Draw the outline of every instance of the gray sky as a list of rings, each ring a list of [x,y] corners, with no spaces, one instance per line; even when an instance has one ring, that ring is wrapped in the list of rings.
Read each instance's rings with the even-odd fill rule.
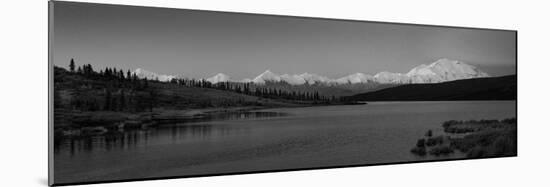
[[[358,72],[373,74],[384,71],[405,73],[417,65],[430,63],[442,58],[457,59],[476,66],[494,76],[511,74],[515,73],[516,47],[516,32],[504,31],[437,27],[350,21],[344,21],[212,12],[170,9],[60,2],[55,2],[54,13],[54,64],[67,67],[70,58],[74,58],[77,64],[89,63],[98,68],[102,68],[106,66],[127,69],[141,68],[163,74],[181,74],[196,78],[206,78],[220,72],[227,74],[236,79],[252,78],[269,68],[272,72],[296,74],[305,72],[314,73],[335,78]]]

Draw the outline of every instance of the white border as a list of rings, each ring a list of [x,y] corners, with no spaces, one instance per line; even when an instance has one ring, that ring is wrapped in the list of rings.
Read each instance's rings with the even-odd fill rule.
[[[137,182],[105,184],[92,186],[259,186],[425,186],[550,186],[547,171],[550,165],[550,153],[547,139],[550,126],[547,121],[549,103],[547,98],[550,93],[547,76],[550,69],[548,51],[550,27],[547,19],[550,15],[547,10],[549,6],[545,1],[482,1],[466,0],[458,1],[406,0],[366,1],[262,0],[264,1],[238,0],[225,1],[221,0],[158,0],[154,1],[136,0],[89,0],[91,2],[213,10],[361,20],[430,24],[518,30],[519,99],[519,158],[509,158],[397,165],[274,173]],[[47,2],[43,0],[19,0],[4,2],[1,7],[2,37],[2,70],[1,77],[2,129],[0,133],[0,146],[2,150],[0,161],[0,186],[45,186],[47,182],[47,113],[48,105],[47,66]]]

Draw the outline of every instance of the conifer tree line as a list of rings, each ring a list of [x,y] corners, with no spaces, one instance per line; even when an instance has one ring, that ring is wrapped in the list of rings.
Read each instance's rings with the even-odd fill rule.
[[[90,95],[85,95],[85,92],[78,91],[81,89],[75,89],[74,97],[70,102],[70,107],[83,111],[96,111],[100,110],[105,111],[151,111],[155,104],[156,96],[156,90],[150,88],[148,79],[141,79],[134,73],[129,70],[125,72],[121,69],[107,67],[98,71],[94,70],[91,64],[84,64],[80,66],[76,66],[74,59],[70,59],[69,68],[70,73],[83,76],[92,80],[101,80],[102,85],[98,86],[98,85],[87,84],[75,85],[82,89],[91,88],[101,89],[102,97],[100,98]]]
[[[100,72],[96,72],[93,68],[91,64],[85,64],[81,66],[76,67],[75,62],[74,64],[74,59],[71,59],[69,66],[71,74],[72,73],[74,73],[88,77],[99,77],[112,80],[119,80],[138,81],[140,78],[134,73],[132,73],[129,69],[125,74],[122,69],[112,68],[107,67],[104,69],[98,71]],[[142,79],[142,81],[144,80],[146,79]]]
[[[209,88],[221,90],[230,91],[242,94],[266,98],[277,99],[295,100],[304,101],[327,102],[335,101],[338,99],[334,96],[329,97],[320,95],[318,91],[311,92],[299,91],[289,91],[281,89],[271,88],[262,86],[258,86],[252,83],[248,83],[228,82],[230,81],[223,82],[219,82],[214,84],[210,82],[203,79],[199,80],[193,79],[184,79],[181,78],[177,79],[173,79],[170,81],[171,83],[185,86],[190,87]]]
[[[329,97],[320,95],[318,91],[311,92],[301,91],[292,91],[281,89],[271,88],[264,86],[259,86],[252,83],[224,82],[212,83],[203,79],[194,79],[178,78],[172,79],[168,82],[161,82],[157,79],[151,80],[144,78],[140,78],[134,73],[129,70],[125,70],[115,68],[107,67],[98,71],[93,68],[91,64],[76,65],[74,59],[71,59],[69,65],[69,71],[74,74],[81,75],[87,78],[106,81],[108,83],[103,90],[104,102],[100,104],[96,101],[92,100],[81,100],[77,99],[72,103],[76,108],[94,111],[95,110],[122,111],[130,109],[135,111],[152,110],[155,105],[155,101],[157,96],[156,89],[149,86],[150,82],[166,84],[170,84],[188,87],[205,88],[215,89],[227,91],[264,98],[314,102],[317,103],[326,103],[338,100],[333,96]],[[145,96],[136,94],[137,91],[145,91],[149,94]]]

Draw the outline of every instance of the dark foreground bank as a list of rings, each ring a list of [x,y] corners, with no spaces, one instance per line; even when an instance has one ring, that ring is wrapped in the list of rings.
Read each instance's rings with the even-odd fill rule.
[[[442,125],[444,129],[444,135],[436,135],[430,130],[426,132],[425,137],[418,140],[416,145],[410,152],[420,156],[431,155],[435,156],[448,155],[457,152],[465,153],[468,158],[494,157],[507,156],[517,156],[517,123],[515,118],[499,120],[481,120],[459,121],[452,120],[444,122]]]

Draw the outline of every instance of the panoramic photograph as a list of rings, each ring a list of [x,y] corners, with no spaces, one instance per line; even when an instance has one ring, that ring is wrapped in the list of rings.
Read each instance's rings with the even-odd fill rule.
[[[192,10],[65,2],[50,2],[50,77],[52,110],[50,165],[53,170],[50,176],[54,184],[69,184],[293,170],[501,157],[517,156],[517,74],[516,31],[294,17]]]

